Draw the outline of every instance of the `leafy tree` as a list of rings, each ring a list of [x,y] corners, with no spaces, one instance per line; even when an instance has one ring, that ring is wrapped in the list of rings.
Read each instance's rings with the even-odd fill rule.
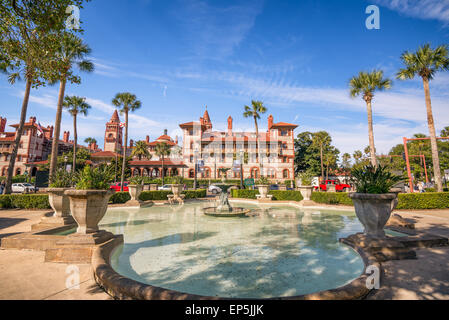
[[[13,84],[22,77],[26,83],[19,124],[14,142],[7,173],[5,193],[10,193],[13,173],[16,157],[24,127],[31,88],[37,88],[45,84],[44,80],[49,72],[50,59],[54,50],[54,43],[49,34],[60,32],[65,29],[65,22],[67,18],[66,9],[69,5],[75,5],[82,9],[83,0],[50,0],[46,1],[30,0],[0,0],[0,71],[9,73],[9,82]]]
[[[375,70],[372,72],[360,72],[358,76],[352,78],[349,83],[350,91],[350,95],[354,98],[360,95],[363,95],[363,99],[366,103],[367,107],[368,119],[368,124],[371,162],[373,166],[377,166],[377,162],[375,148],[373,127],[372,104],[372,99],[373,101],[375,91],[380,91],[391,88],[392,82],[390,79],[385,79],[382,71]]]
[[[142,161],[142,157],[149,159],[153,158],[148,150],[148,147],[146,143],[146,141],[137,141],[132,151],[132,154],[130,154],[134,157],[138,157],[140,162],[141,159]]]
[[[121,181],[121,191],[123,192],[125,173],[125,165],[127,154],[128,132],[128,116],[129,112],[133,112],[141,107],[141,102],[137,99],[136,95],[130,93],[124,92],[126,93],[118,93],[112,101],[113,105],[117,107],[121,107],[120,112],[121,114],[125,114],[125,141],[123,151]]]
[[[67,32],[54,35],[57,46],[55,51],[55,55],[51,62],[53,72],[49,77],[50,82],[53,83],[59,82],[60,84],[54,131],[54,140],[58,141],[60,136],[61,120],[66,85],[67,81],[78,84],[82,83],[80,77],[75,75],[73,71],[73,67],[76,66],[80,71],[91,72],[94,70],[94,66],[92,62],[86,60],[86,56],[90,54],[91,50],[81,39],[72,34]],[[50,163],[50,176],[56,168],[56,164],[58,151],[58,143],[53,143],[52,147]]]
[[[158,143],[155,148],[155,152],[158,157],[160,157],[161,161],[161,168],[162,168],[161,172],[162,184],[164,184],[164,175],[165,177],[164,168],[164,159],[169,156],[171,152],[170,147],[167,143],[163,142],[162,143]]]
[[[443,137],[449,137],[449,126],[446,127],[441,131],[440,136]]]
[[[258,157],[258,161],[260,164],[261,156],[259,146],[259,137],[258,122],[257,120],[261,118],[260,115],[266,113],[268,109],[264,106],[263,102],[259,101],[252,100],[251,105],[251,107],[245,105],[244,107],[245,111],[242,115],[246,118],[254,118],[255,127],[256,133],[256,146]],[[260,168],[261,176],[263,176],[263,171],[261,165]]]
[[[66,96],[63,103],[63,107],[66,108],[73,118],[74,134],[73,157],[73,165],[72,170],[75,170],[76,164],[77,137],[77,118],[78,114],[83,114],[81,115],[87,116],[88,110],[92,107],[84,101],[87,99],[81,97],[75,96]]]
[[[440,164],[437,141],[431,102],[430,91],[430,86],[429,82],[433,79],[436,73],[440,71],[449,71],[449,51],[447,45],[438,46],[433,50],[428,43],[420,47],[416,52],[411,52],[407,51],[401,55],[401,59],[405,66],[405,67],[398,72],[397,77],[399,80],[414,79],[417,75],[422,78],[424,88],[427,113],[427,118],[430,135],[434,175],[437,192],[443,192]]]
[[[95,138],[89,137],[85,139],[84,142],[89,146],[95,144],[97,144],[97,140]]]
[[[312,142],[313,140],[313,145],[318,147],[320,151],[320,155],[321,173],[321,180],[324,180],[324,157],[325,147],[330,144],[332,140],[330,136],[327,132],[323,131],[319,131],[321,132],[314,133],[313,135]]]

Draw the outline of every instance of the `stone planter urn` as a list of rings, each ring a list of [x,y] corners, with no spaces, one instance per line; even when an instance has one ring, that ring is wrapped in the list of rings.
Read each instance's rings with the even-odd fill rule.
[[[353,201],[355,208],[356,214],[365,229],[364,231],[365,235],[374,238],[386,238],[384,228],[390,217],[392,212],[396,207],[398,203],[398,199],[397,194],[393,193],[381,194],[350,193],[349,196]]]
[[[75,223],[74,219],[70,214],[70,202],[68,197],[63,193],[67,190],[70,190],[70,188],[48,188],[44,191],[47,192],[49,197],[49,203],[54,212],[53,216],[49,217],[42,220],[43,223],[58,224],[67,225]]]
[[[271,200],[273,196],[272,195],[268,195],[269,189],[269,185],[259,185],[255,186],[257,187],[259,191],[259,195],[256,196],[258,200]]]
[[[129,202],[132,203],[140,203],[139,197],[143,190],[143,185],[141,184],[138,184],[134,185],[128,185],[129,193],[131,197],[131,201],[130,199],[127,203]]]
[[[70,209],[73,217],[78,225],[77,234],[87,235],[88,234],[93,234],[99,231],[98,224],[104,216],[107,210],[109,199],[115,191],[109,190],[66,190],[64,194],[68,196],[70,200]]]
[[[308,201],[312,200],[311,199],[312,194],[314,187],[312,186],[299,186],[298,189],[300,192],[303,198],[303,200]]]
[[[279,188],[280,191],[287,191],[287,186],[285,185],[280,185]]]

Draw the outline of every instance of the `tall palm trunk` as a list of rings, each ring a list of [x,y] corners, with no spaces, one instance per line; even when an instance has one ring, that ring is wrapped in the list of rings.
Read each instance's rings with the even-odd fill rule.
[[[72,172],[74,173],[76,169],[76,161],[77,143],[77,115],[75,112],[73,115],[74,137],[74,141],[73,152],[73,157]]]
[[[443,192],[440,165],[436,135],[433,113],[432,112],[431,99],[430,94],[429,81],[427,77],[423,77],[423,81],[424,87],[427,112],[428,125],[430,134],[431,146],[432,156],[434,171],[434,175],[437,192]]]
[[[128,131],[128,110],[126,110],[125,113],[125,138],[123,154],[122,166],[121,179],[121,192],[125,191],[124,190],[124,182],[125,174],[126,156],[127,149]]]
[[[321,176],[323,183],[324,181],[324,171],[323,154],[323,145],[321,142],[320,147],[320,155],[321,171]]]
[[[164,175],[165,177],[164,170],[164,158],[163,154],[161,158],[162,160],[162,169],[161,173],[162,181],[162,185],[164,185]]]
[[[10,194],[12,190],[11,187],[12,183],[12,179],[14,172],[14,168],[17,155],[23,131],[26,118],[27,110],[29,99],[32,82],[30,76],[28,76],[27,79],[25,92],[22,105],[20,121],[17,131],[14,143],[12,152],[9,160],[9,164],[7,172],[6,181],[6,185],[4,190],[4,194]]]
[[[60,82],[60,86],[58,100],[56,116],[55,123],[53,139],[51,155],[49,177],[50,175],[50,183],[52,178],[52,177],[56,170],[57,166],[58,149],[59,143],[61,124],[62,112],[63,106],[63,102],[65,94],[66,79],[64,77]]]
[[[370,156],[372,165],[376,167],[377,165],[377,161],[375,148],[374,137],[373,125],[372,104],[371,99],[367,99],[366,101],[367,105],[368,121],[369,141],[370,149]]]
[[[259,148],[259,133],[257,119],[258,118],[254,117],[256,133],[256,147],[257,161],[259,162],[259,166],[261,175],[262,178],[263,176],[263,170],[261,160],[261,154]]]

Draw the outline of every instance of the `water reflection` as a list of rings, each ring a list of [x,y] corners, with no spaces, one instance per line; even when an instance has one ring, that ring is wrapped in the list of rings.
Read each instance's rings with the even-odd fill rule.
[[[303,211],[290,207],[271,207],[240,204],[237,206],[258,210],[259,216],[244,219],[234,218],[228,219],[209,217],[202,214],[201,208],[210,204],[187,204],[174,210],[168,206],[145,208],[137,211],[109,210],[102,222],[102,227],[112,232],[124,234],[125,244],[114,256],[112,260],[113,267],[120,273],[138,281],[170,289],[202,295],[247,298],[261,298],[304,294],[334,288],[345,284],[358,276],[363,270],[362,260],[350,249],[338,243],[338,238],[363,229],[353,214],[324,211]]]

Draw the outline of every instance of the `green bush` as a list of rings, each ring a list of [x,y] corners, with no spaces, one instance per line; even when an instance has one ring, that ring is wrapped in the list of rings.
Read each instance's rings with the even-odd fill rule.
[[[113,204],[120,204],[125,203],[131,199],[129,192],[117,192],[111,196],[110,201]]]
[[[272,190],[274,191],[269,191],[269,194],[273,196],[272,200],[277,201],[301,201],[304,199],[299,191],[286,191]],[[257,199],[257,195],[259,194],[258,190],[232,190],[232,197],[234,198],[249,199]]]
[[[348,193],[335,193],[317,192],[313,192],[311,198],[311,200],[317,203],[338,205],[336,204],[347,205],[352,206],[353,204],[352,200],[349,198]]]
[[[298,191],[282,191],[274,190],[269,192],[270,195],[273,195],[273,200],[278,201],[298,201],[298,202],[303,200],[303,198],[300,192]]]
[[[139,199],[143,201],[156,200],[167,200],[168,198],[167,196],[173,192],[169,191],[143,191],[140,196]]]
[[[436,191],[436,189],[434,188],[428,188],[424,190],[428,193],[435,193]],[[449,188],[443,188],[443,192],[449,192]]]
[[[399,194],[399,201],[397,209],[412,209],[416,210],[425,209],[445,209],[449,208],[449,193],[415,193],[411,194]]]
[[[234,190],[236,189],[232,190],[231,195],[233,198],[252,199],[256,199],[256,195],[260,194],[259,193],[258,190],[244,190],[246,189],[240,190]]]
[[[12,194],[10,195],[0,195],[0,208],[7,209],[15,208],[22,209],[51,209],[48,198],[48,195],[44,194]]]
[[[207,195],[206,189],[199,189],[197,190],[191,190],[182,192],[184,195],[185,193],[185,199],[192,199],[201,198],[205,198]]]
[[[12,208],[11,199],[10,195],[0,195],[0,208],[4,209],[8,209]]]

